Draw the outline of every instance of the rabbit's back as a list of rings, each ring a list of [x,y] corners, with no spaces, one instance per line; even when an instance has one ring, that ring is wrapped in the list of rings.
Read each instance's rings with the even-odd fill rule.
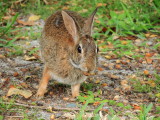
[[[44,27],[44,31],[43,32],[46,37],[51,37],[55,39],[56,40],[63,40],[70,37],[70,36],[67,30],[66,31],[66,27],[65,27],[61,12],[62,11],[58,11],[52,15],[47,19]],[[76,24],[77,30],[80,32],[83,27],[85,18],[82,17],[77,13],[70,11],[64,11],[66,12],[72,17]]]

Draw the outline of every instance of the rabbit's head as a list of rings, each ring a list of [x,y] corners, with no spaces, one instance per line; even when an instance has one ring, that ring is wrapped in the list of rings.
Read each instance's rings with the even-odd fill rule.
[[[92,29],[94,16],[97,10],[98,9],[96,9],[89,18],[84,21],[84,24],[82,28],[78,29],[77,28],[78,26],[76,21],[64,11],[62,11],[62,15],[65,26],[67,30],[71,37],[69,47],[69,57],[68,59],[71,65],[76,68],[82,70],[80,71],[88,72],[92,72],[95,70],[97,62],[97,53],[98,51],[97,46],[94,42],[94,39],[91,37],[92,33]]]

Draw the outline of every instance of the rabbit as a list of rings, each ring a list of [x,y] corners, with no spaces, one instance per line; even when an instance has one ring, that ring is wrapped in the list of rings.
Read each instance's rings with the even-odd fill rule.
[[[86,18],[82,17],[77,13],[72,11],[65,10],[59,11],[56,12],[47,19],[44,26],[41,37],[40,42],[40,49],[42,60],[43,58],[44,66],[43,73],[36,96],[39,98],[39,97],[43,97],[50,79],[53,79],[61,83],[67,84],[72,86],[71,87],[72,97],[74,98],[78,96],[79,96],[79,94],[80,84],[86,80],[88,76],[83,73],[91,73],[95,71],[97,63],[97,55],[98,53],[97,46],[95,43],[93,38],[91,37],[92,33],[92,29],[94,17],[97,11],[97,7],[90,17]]]

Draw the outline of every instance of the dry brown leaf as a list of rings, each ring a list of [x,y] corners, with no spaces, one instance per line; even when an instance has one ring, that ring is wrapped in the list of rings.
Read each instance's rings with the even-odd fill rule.
[[[119,79],[119,76],[114,75],[112,74],[108,74],[107,76],[113,79]]]
[[[6,58],[5,57],[5,56],[0,54],[0,59]]]
[[[156,87],[156,82],[155,84],[154,80],[149,80],[147,83],[152,87]]]
[[[64,97],[63,100],[68,101],[69,99],[69,97]]]
[[[100,67],[97,67],[97,70],[100,71],[104,71],[104,69]]]
[[[34,56],[30,56],[32,57],[25,55],[24,58],[26,61],[36,60],[37,58]]]
[[[18,72],[14,72],[13,76],[16,77],[20,74]]]
[[[26,88],[28,88],[28,85],[24,82],[22,83],[20,83],[20,85]]]
[[[106,55],[105,58],[107,59],[111,59],[111,56]]]
[[[39,15],[32,15],[28,18],[28,22],[35,21],[39,20],[41,16]]]
[[[118,64],[122,62],[120,60],[116,60],[117,65]]]
[[[123,86],[129,83],[128,82],[127,80],[126,80],[121,80],[121,85]]]
[[[99,79],[95,81],[96,84],[100,83],[100,79]]]
[[[156,53],[147,53],[146,52],[145,57],[151,57]]]
[[[126,41],[121,41],[121,44],[125,45],[129,43]]]
[[[7,95],[8,96],[17,95],[21,95],[25,97],[26,98],[28,98],[32,96],[32,92],[28,90],[22,90],[15,88],[11,87],[8,92]]]
[[[108,85],[107,83],[104,83],[100,86],[104,87]]]
[[[148,76],[149,72],[148,70],[144,70],[143,72],[146,76],[147,74]]]
[[[115,66],[116,69],[121,69],[121,65],[117,64]]]
[[[114,96],[113,100],[117,100],[116,101],[120,99],[120,97],[121,96],[118,95]]]
[[[147,57],[145,57],[146,62],[149,64],[151,64],[153,61],[151,58]]]
[[[7,20],[11,19],[13,17],[9,16],[5,16],[3,17],[2,18],[2,19]]]
[[[100,102],[96,101],[98,102],[94,102],[93,105],[94,106],[96,106],[100,104]]]
[[[141,110],[141,107],[137,105],[132,105],[134,110]]]
[[[126,84],[124,84],[122,88],[124,89],[122,90],[129,91],[131,90],[131,86],[130,86]]]
[[[152,37],[150,38],[157,37],[157,35],[153,34],[149,36]]]
[[[69,8],[68,6],[65,6],[61,9],[66,10],[70,9]]]
[[[50,116],[50,120],[54,120],[55,119],[55,115],[53,114]]]
[[[96,23],[102,23],[98,20],[95,20]]]
[[[98,2],[97,7],[106,6],[108,4],[104,3],[99,3]]]
[[[27,26],[32,26],[36,24],[32,21],[27,21],[17,20],[17,23]]]

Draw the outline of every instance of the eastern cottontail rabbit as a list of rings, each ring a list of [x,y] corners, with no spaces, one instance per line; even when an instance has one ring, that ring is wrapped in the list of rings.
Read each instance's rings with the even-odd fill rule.
[[[87,79],[87,77],[84,73],[84,72],[88,72],[89,73],[94,71],[96,67],[97,59],[97,47],[92,37],[91,36],[92,32],[92,28],[94,16],[97,10],[96,8],[95,10],[89,18],[84,18],[82,17],[78,14],[74,12],[70,11],[59,11],[52,15],[47,19],[43,30],[42,35],[40,42],[40,46],[41,56],[44,62],[44,67],[42,79],[41,79],[39,87],[37,94],[38,97],[43,97],[46,90],[46,89],[49,79],[54,79],[62,83],[71,85],[72,95],[72,97],[75,97],[79,95],[79,93],[80,83],[81,83]]]

